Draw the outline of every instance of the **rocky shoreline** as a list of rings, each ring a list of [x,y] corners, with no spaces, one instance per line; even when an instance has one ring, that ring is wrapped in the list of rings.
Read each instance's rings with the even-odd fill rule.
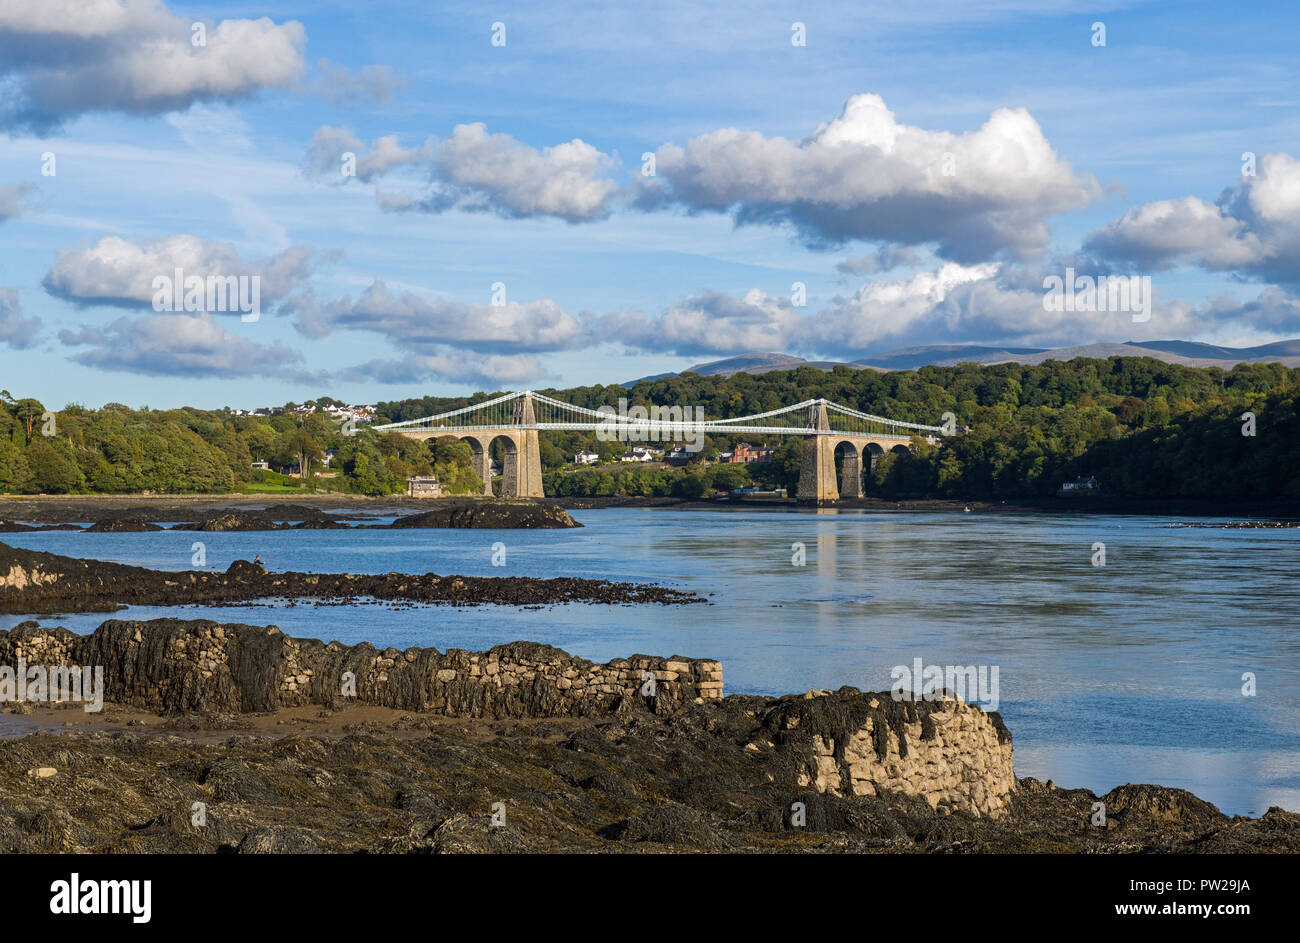
[[[646,584],[619,583],[581,578],[477,577],[449,575],[388,573],[383,575],[270,572],[248,561],[236,561],[224,572],[208,570],[162,571],[21,549],[0,542],[0,613],[37,613],[113,611],[127,605],[231,605],[259,599],[306,599],[338,602],[376,600],[455,605],[495,604],[521,606],[576,602],[612,604],[686,604],[707,602],[697,594]]]
[[[636,496],[543,498],[535,500],[461,497],[430,499],[395,495],[374,497],[348,494],[306,492],[283,497],[249,494],[213,495],[52,495],[0,497],[0,532],[65,525],[71,530],[74,522],[107,522],[116,520],[163,521],[193,521],[232,510],[263,516],[285,508],[296,510],[298,520],[322,516],[327,510],[335,520],[358,523],[371,514],[422,511],[443,512],[443,508],[507,506],[596,510],[608,508],[651,508],[668,510],[741,509],[794,510],[798,502],[763,497],[707,500]],[[1295,501],[1222,501],[1187,499],[1130,499],[1102,495],[1088,498],[1013,499],[994,501],[918,498],[888,500],[873,498],[840,501],[836,506],[848,510],[997,513],[1097,514],[1150,515],[1193,518],[1218,517],[1300,520],[1300,508]]]
[[[349,514],[350,508],[326,508],[300,504],[275,504],[262,507],[234,507],[201,505],[184,507],[167,505],[94,508],[104,516],[84,528],[69,521],[50,523],[43,516],[26,520],[0,519],[0,532],[29,532],[45,530],[71,530],[95,533],[145,532],[168,529],[212,532],[305,529],[397,529],[420,528],[524,529],[576,528],[583,526],[558,505],[532,500],[483,500],[451,499],[425,503],[422,508],[407,514],[404,507],[380,508],[398,516],[388,524],[368,523],[372,515]],[[190,516],[198,512],[198,520],[174,522],[169,529],[160,524],[172,515]],[[63,517],[73,505],[64,504],[53,516]]]
[[[78,704],[13,706],[0,723],[0,849],[9,852],[280,852],[293,853],[602,852],[1179,853],[1300,852],[1300,815],[1275,809],[1257,819],[1226,815],[1186,791],[1146,785],[1123,785],[1102,796],[1013,776],[1011,736],[998,716],[952,700],[916,703],[848,688],[775,698],[721,694],[721,666],[709,660],[634,656],[598,666],[549,647],[518,642],[485,652],[388,651],[286,638],[273,628],[160,620],[108,623],[86,638],[29,624],[0,634],[0,662],[96,658],[105,662],[109,703],[101,714],[86,714]],[[561,681],[591,677],[588,694],[571,698]],[[357,675],[356,696],[334,691],[345,670]],[[469,687],[516,692],[517,697],[464,696]],[[1095,825],[1096,802],[1106,805],[1106,825]]]

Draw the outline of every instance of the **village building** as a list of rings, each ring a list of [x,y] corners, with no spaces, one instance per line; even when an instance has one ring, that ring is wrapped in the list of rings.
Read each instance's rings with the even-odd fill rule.
[[[432,476],[409,476],[406,495],[413,497],[435,497],[443,494],[443,489],[437,478]]]

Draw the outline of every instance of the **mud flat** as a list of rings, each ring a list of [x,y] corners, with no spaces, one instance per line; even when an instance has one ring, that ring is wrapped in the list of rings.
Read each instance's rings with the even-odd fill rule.
[[[1259,819],[1229,817],[1186,791],[1150,785],[1123,785],[1102,796],[1013,776],[1011,736],[999,717],[953,700],[916,703],[848,688],[781,697],[721,696],[721,664],[706,659],[631,657],[597,665],[545,646],[519,642],[484,652],[388,651],[285,637],[272,627],[160,620],[107,623],[89,637],[27,624],[0,634],[0,663],[100,658],[110,699],[102,713],[88,714],[80,704],[12,706],[0,721],[0,852],[624,852],[870,852],[897,853],[1060,852],[1300,852],[1300,815],[1273,808]],[[355,674],[356,695],[335,693],[341,671]],[[1097,800],[1106,805],[1107,825],[1091,825]]]
[[[391,573],[380,575],[268,572],[248,561],[234,561],[226,571],[162,571],[21,549],[0,543],[0,612],[29,613],[112,611],[125,605],[225,605],[261,599],[308,599],[343,602],[372,599],[418,603],[464,605],[488,603],[517,606],[577,602],[619,604],[653,603],[678,604],[706,602],[698,595],[657,586],[575,578],[540,579],[523,577],[491,578],[448,575]]]

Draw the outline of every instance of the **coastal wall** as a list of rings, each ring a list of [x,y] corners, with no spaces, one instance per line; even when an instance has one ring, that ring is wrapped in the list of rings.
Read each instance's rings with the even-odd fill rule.
[[[600,665],[538,643],[516,642],[479,652],[417,648],[379,650],[366,642],[354,646],[288,637],[275,627],[222,624],[204,620],[163,619],[147,621],[108,620],[88,637],[27,622],[0,634],[0,664],[104,666],[105,699],[161,712],[182,711],[252,712],[316,704],[329,707],[357,703],[451,716],[485,718],[590,716],[613,713],[631,707],[667,714],[690,702],[722,698],[722,670],[719,661],[637,655]],[[642,694],[649,674],[654,678],[652,698]]]
[[[765,718],[764,731],[752,744],[760,750],[767,746],[792,750],[799,760],[794,773],[796,785],[839,796],[887,796],[892,793],[923,798],[936,810],[1001,817],[1017,784],[1013,773],[1011,737],[1000,716],[953,698],[929,702],[895,701],[888,693],[864,694],[845,688],[839,693],[825,692],[782,700]]]
[[[650,712],[666,717],[691,704],[719,704],[719,715],[678,715],[687,729],[694,723],[737,725],[715,744],[718,752],[742,751],[762,760],[774,785],[844,797],[919,797],[940,813],[956,811],[997,818],[1005,813],[1014,787],[1011,737],[1000,716],[953,699],[915,702],[849,688],[776,699],[741,697],[722,702],[723,670],[720,661],[639,655],[597,664],[542,644],[519,641],[480,652],[413,647],[403,650],[288,637],[273,626],[222,624],[206,620],[163,619],[148,621],[109,620],[88,637],[30,622],[0,633],[0,665],[103,667],[104,700],[162,713],[190,711],[240,713],[315,705],[332,708],[361,703],[417,713],[486,719],[588,717]],[[645,685],[654,678],[652,697]]]

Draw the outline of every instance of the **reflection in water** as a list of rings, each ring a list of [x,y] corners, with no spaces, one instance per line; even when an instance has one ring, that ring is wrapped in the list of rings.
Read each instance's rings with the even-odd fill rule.
[[[845,685],[888,690],[893,666],[913,663],[999,666],[1002,712],[1015,738],[1017,773],[1100,791],[1131,780],[1186,787],[1228,811],[1259,815],[1271,804],[1300,810],[1300,571],[1300,530],[1170,528],[1164,518],[893,512],[664,511],[613,509],[574,513],[587,527],[568,531],[299,531],[266,533],[6,534],[10,544],[167,569],[189,569],[194,539],[202,539],[212,568],[260,553],[273,570],[555,575],[658,582],[706,593],[713,605],[686,607],[557,606],[541,610],[310,605],[132,610],[131,617],[172,616],[277,625],[288,634],[388,645],[478,649],[518,639],[542,641],[597,661],[639,652],[721,658],[729,693],[784,693]],[[105,616],[95,614],[40,620],[90,632]],[[492,567],[492,543],[507,544],[507,567]],[[1257,697],[1241,696],[1242,673],[1258,677]],[[1092,544],[1106,543],[1107,566],[1092,566]],[[804,566],[795,565],[794,543],[805,545]],[[0,628],[25,618],[4,616]]]

